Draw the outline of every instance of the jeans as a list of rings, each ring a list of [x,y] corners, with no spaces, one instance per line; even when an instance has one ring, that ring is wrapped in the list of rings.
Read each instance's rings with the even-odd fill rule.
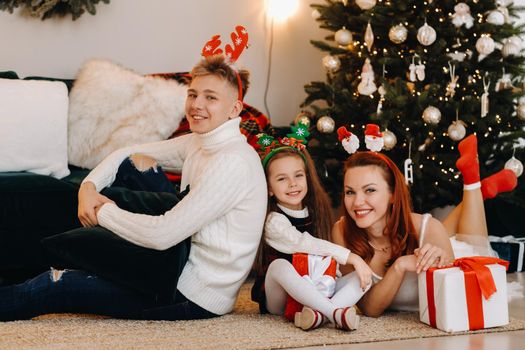
[[[178,292],[169,300],[160,300],[152,296],[81,270],[69,270],[59,271],[53,269],[23,283],[0,288],[0,320],[5,321],[31,318],[44,313],[87,313],[105,315],[117,318],[160,320],[180,320],[209,318],[218,316],[197,305]],[[160,168],[143,172],[137,170],[128,158],[120,165],[114,185],[130,188],[130,191],[112,191],[119,194],[121,198],[113,198],[122,209],[153,215],[160,215],[174,206],[180,199],[165,175]],[[149,193],[139,191],[159,192],[169,192],[172,196],[158,197],[155,203],[140,200]],[[111,199],[112,189],[108,188],[107,194]],[[184,241],[179,244],[188,244],[190,241]]]

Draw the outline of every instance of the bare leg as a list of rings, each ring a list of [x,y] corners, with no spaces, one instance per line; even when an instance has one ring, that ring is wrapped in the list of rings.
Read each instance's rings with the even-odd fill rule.
[[[478,235],[484,237],[488,237],[488,231],[486,221],[483,198],[480,189],[476,189],[474,190],[464,190],[463,195],[463,200],[461,204],[461,214],[459,217],[457,229],[457,234],[465,234]]]
[[[460,216],[461,218],[462,206],[462,202],[460,202],[448,215],[442,222],[446,229],[447,233],[451,236],[455,235],[458,231],[458,227]]]

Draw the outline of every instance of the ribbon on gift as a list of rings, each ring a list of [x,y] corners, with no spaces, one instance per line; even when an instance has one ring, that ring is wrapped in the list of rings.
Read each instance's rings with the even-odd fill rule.
[[[292,263],[298,274],[311,283],[322,293],[328,297],[332,296],[335,290],[335,277],[337,268],[337,264],[333,258],[301,253],[295,253],[292,258]],[[285,309],[284,315],[288,320],[293,321],[295,313],[302,310],[303,305],[288,295],[287,303]]]
[[[433,275],[436,270],[454,267],[459,267],[464,273],[465,289],[468,313],[469,325],[469,330],[484,329],[484,323],[482,301],[482,296],[487,299],[496,292],[496,288],[490,269],[484,265],[497,264],[503,265],[507,270],[509,265],[508,261],[497,258],[489,257],[466,257],[455,260],[452,265],[439,268],[431,268],[426,271],[427,298],[430,325],[436,328],[436,310],[434,292],[434,277]]]
[[[525,249],[525,237],[521,238],[517,238],[512,235],[506,235],[508,236],[501,237],[493,236],[489,236],[489,242],[514,243],[519,245],[518,254],[518,258],[517,262],[516,269],[517,272],[521,272],[523,270],[523,266]]]

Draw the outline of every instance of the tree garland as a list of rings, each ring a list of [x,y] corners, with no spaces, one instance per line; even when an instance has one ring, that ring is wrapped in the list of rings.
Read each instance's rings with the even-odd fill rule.
[[[101,1],[107,4],[111,1],[109,0],[0,0],[0,10],[5,11],[13,12],[15,8],[21,7],[23,12],[28,14],[32,17],[40,18],[43,20],[57,16],[62,17],[71,14],[74,21],[81,16],[86,11],[92,15],[96,14],[95,5]]]

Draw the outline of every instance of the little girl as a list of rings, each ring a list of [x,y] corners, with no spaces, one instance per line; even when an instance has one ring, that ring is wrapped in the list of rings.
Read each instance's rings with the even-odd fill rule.
[[[268,147],[262,162],[266,175],[269,190],[268,213],[265,225],[264,238],[260,248],[257,264],[258,275],[252,290],[252,300],[259,303],[261,313],[283,315],[286,307],[288,295],[304,306],[301,312],[295,313],[294,322],[296,326],[306,330],[314,329],[329,321],[339,329],[352,330],[358,327],[359,319],[353,306],[361,297],[370,285],[372,271],[361,258],[346,248],[329,242],[332,219],[331,209],[328,197],[321,185],[312,160],[302,144],[294,138],[283,140],[288,146],[269,141],[274,147]],[[295,252],[331,257],[341,265],[352,264],[355,272],[337,280],[334,288],[323,291],[298,273],[292,264],[292,256]]]

